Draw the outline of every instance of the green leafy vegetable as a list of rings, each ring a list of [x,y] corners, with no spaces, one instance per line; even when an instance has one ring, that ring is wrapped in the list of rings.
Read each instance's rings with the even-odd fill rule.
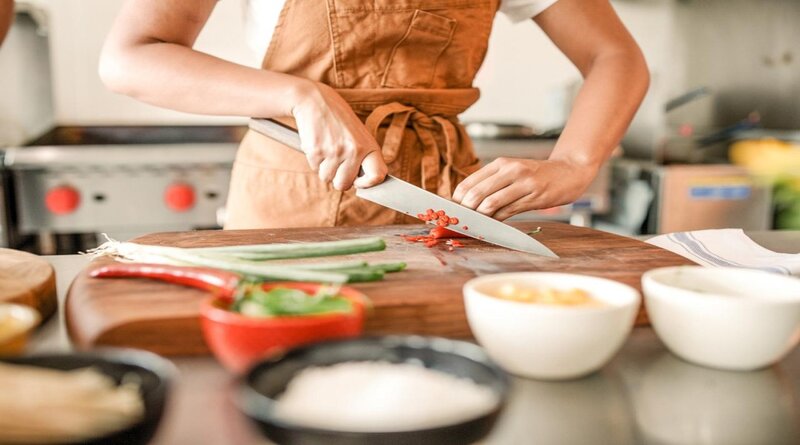
[[[281,287],[265,290],[259,285],[252,285],[238,297],[231,309],[244,315],[256,317],[298,316],[331,313],[349,313],[354,309],[351,301],[337,294],[338,288],[322,288],[315,295],[310,295],[301,290]]]

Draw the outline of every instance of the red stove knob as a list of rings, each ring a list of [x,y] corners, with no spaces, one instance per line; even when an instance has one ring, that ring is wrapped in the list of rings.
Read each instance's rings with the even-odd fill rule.
[[[189,210],[194,206],[195,200],[195,193],[194,189],[191,185],[184,183],[174,183],[167,187],[164,196],[164,200],[167,207],[176,212],[184,212]]]
[[[58,215],[66,215],[75,211],[80,206],[80,193],[73,187],[66,185],[54,187],[47,191],[45,198],[45,204],[47,209],[52,213]]]

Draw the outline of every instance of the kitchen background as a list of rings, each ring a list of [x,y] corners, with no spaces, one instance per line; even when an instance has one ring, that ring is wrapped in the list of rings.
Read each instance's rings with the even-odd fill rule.
[[[800,52],[800,2],[791,0],[631,0],[612,2],[644,50],[652,73],[652,88],[621,148],[584,197],[573,205],[521,215],[521,219],[558,219],[632,235],[718,227],[739,227],[747,229],[800,228],[800,180],[792,180],[800,149],[791,143],[800,140]],[[17,20],[0,52],[0,146],[4,153],[2,172],[2,244],[45,253],[70,253],[94,244],[100,232],[124,239],[145,232],[218,227],[224,220],[224,205],[230,166],[245,123],[243,119],[189,115],[151,107],[107,91],[96,74],[98,52],[122,0],[30,0],[17,2]],[[483,98],[464,116],[481,158],[488,161],[498,156],[546,157],[569,110],[570,101],[580,81],[579,73],[532,22],[512,24],[502,15],[497,18],[488,56],[477,82]],[[261,40],[246,33],[245,18],[246,0],[221,0],[198,42],[199,49],[242,64],[259,65]]]

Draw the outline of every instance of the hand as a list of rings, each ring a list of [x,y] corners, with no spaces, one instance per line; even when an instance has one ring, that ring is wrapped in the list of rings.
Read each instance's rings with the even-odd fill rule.
[[[360,188],[366,188],[382,182],[388,171],[378,144],[348,104],[335,90],[324,84],[314,83],[304,89],[292,110],[297,123],[302,149],[306,155],[310,166],[325,183],[332,182],[334,187],[339,190],[348,190],[354,185]],[[364,171],[364,176],[358,177],[360,166]]]
[[[468,177],[454,190],[453,201],[499,220],[503,220],[520,213],[531,210],[548,208],[573,202],[582,195],[597,173],[597,168],[563,160],[533,160],[510,158],[498,158]]]

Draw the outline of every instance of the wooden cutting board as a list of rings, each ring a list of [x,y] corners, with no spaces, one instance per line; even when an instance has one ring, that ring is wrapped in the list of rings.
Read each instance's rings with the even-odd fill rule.
[[[425,234],[424,226],[352,227],[233,231],[204,231],[152,234],[136,239],[138,243],[184,247],[194,247],[279,242],[337,240],[356,237],[381,236],[388,242],[386,251],[357,255],[368,261],[404,260],[408,265],[407,271],[387,275],[385,281],[353,285],[370,296],[375,308],[366,325],[367,334],[406,333],[462,338],[470,336],[462,301],[461,287],[467,280],[482,274],[519,271],[549,271],[587,274],[609,278],[640,288],[641,273],[656,267],[691,264],[687,259],[640,241],[590,229],[549,222],[514,224],[527,232],[541,226],[542,232],[535,236],[562,258],[553,259],[512,251],[473,240],[464,240],[465,247],[449,252],[444,245],[428,249],[420,243],[408,243],[399,234]],[[209,296],[201,291],[143,279],[94,279],[87,277],[90,270],[108,260],[94,261],[72,284],[66,303],[66,321],[71,338],[80,349],[99,345],[137,347],[168,355],[190,355],[207,353],[198,321],[199,303]],[[647,321],[642,311],[638,322]]]
[[[0,303],[14,303],[26,305],[36,309],[44,320],[56,311],[57,303],[55,275],[53,268],[47,261],[35,255],[25,252],[10,249],[0,248]]]

